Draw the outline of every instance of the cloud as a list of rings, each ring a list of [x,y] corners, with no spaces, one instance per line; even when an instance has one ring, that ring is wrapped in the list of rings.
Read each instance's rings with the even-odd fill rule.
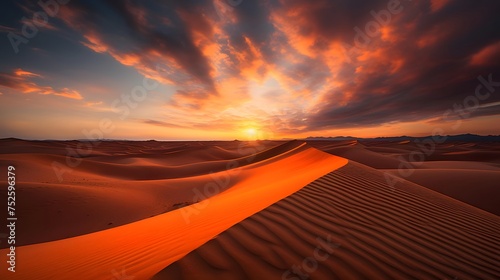
[[[223,1],[168,1],[164,3],[146,3],[131,1],[123,1],[85,2],[62,7],[60,17],[68,26],[82,34],[82,44],[95,52],[111,55],[115,60],[126,66],[133,67],[140,73],[147,77],[169,85],[175,86],[177,90],[172,100],[172,106],[182,104],[196,109],[217,104],[222,110],[249,98],[248,93],[240,90],[232,91],[233,98],[226,98],[236,79],[243,87],[250,81],[263,79],[273,67],[271,43],[273,25],[269,20],[269,11],[263,1],[245,1],[239,6],[234,8],[228,6],[224,9],[219,5],[229,5]],[[219,102],[215,99],[229,101],[229,103]]]
[[[40,12],[45,12],[38,3],[37,1],[19,1],[15,4],[17,4],[19,8],[23,10],[26,16],[19,19],[19,24],[21,25],[17,31],[12,31],[16,33],[21,33],[22,26],[26,25],[29,26],[34,26],[38,29],[43,29],[55,31],[59,31],[59,29],[52,21],[50,16],[46,15],[47,22],[45,21],[43,16],[39,16]]]
[[[43,86],[36,83],[30,80],[30,78],[42,78],[41,75],[18,68],[14,70],[12,74],[6,73],[0,73],[0,86],[6,88],[11,89],[24,94],[35,93],[43,95],[52,95],[59,96],[72,99],[80,100],[84,99],[79,92],[68,88],[64,88],[57,90],[50,86]]]
[[[297,60],[301,55],[312,59],[301,67],[308,70],[302,75],[297,75],[300,68],[295,68],[286,75],[302,82],[326,71],[326,77],[315,79],[316,88],[309,86],[309,95],[314,97],[308,109],[294,116],[285,118],[290,127],[303,127],[302,131],[329,129],[372,127],[387,123],[419,121],[441,114],[456,103],[460,103],[469,95],[473,94],[478,81],[476,76],[495,73],[496,80],[500,80],[498,64],[493,62],[498,53],[497,41],[500,37],[500,32],[490,26],[499,26],[500,20],[494,15],[500,6],[491,2],[480,4],[459,0],[439,3],[401,1],[403,9],[398,15],[392,15],[376,36],[370,36],[368,44],[347,50],[350,59],[346,60],[338,46],[355,46],[356,32],[353,27],[358,27],[365,32],[366,25],[375,19],[371,10],[377,13],[382,10],[387,1],[381,1],[371,4],[351,3],[360,7],[354,8],[346,1],[283,1],[273,16],[276,26],[284,35],[292,50],[285,48],[285,52],[300,54],[292,56]],[[492,96],[490,102],[499,100],[498,96]],[[486,113],[495,114],[500,113],[492,109]]]
[[[476,66],[492,65],[494,66],[499,60],[500,62],[500,40],[499,42],[493,43],[492,44],[485,47],[471,57],[470,64]]]
[[[89,107],[102,105],[104,103],[101,101],[97,102],[87,102],[86,101],[85,106],[89,106]]]
[[[2,25],[0,25],[0,32],[3,33],[7,33],[11,32],[18,33],[18,32],[15,28]]]
[[[500,1],[434,0],[417,1],[399,0],[354,1],[340,0],[266,0],[244,1],[236,7],[228,7],[223,0],[203,1],[194,0],[176,1],[109,1],[83,1],[62,7],[58,15],[69,28],[81,34],[80,43],[91,51],[110,56],[124,66],[133,68],[143,75],[174,88],[174,96],[145,124],[167,126],[171,125],[201,129],[213,128],[212,123],[233,129],[248,121],[256,122],[270,130],[289,134],[326,129],[374,127],[389,123],[415,122],[436,117],[474,92],[478,76],[493,73],[496,80],[500,79],[499,59],[500,25]],[[53,89],[30,84],[16,87],[24,92],[35,90],[55,94]],[[1,80],[6,85],[10,80],[39,78],[35,73],[20,73]],[[82,97],[76,92],[61,90],[59,95],[71,98]],[[480,114],[498,115],[497,106],[490,106]],[[495,103],[500,97],[496,95],[484,102]],[[390,5],[398,12],[388,12]]]
[[[143,120],[139,120],[142,122],[146,124],[158,126],[170,128],[186,128],[186,127],[179,125],[162,121],[147,119]]]
[[[23,70],[19,68],[14,70],[14,75],[17,76],[34,77],[42,77],[41,75],[37,74],[27,71]]]
[[[432,12],[436,12],[440,10],[448,4],[452,0],[431,0],[431,10]]]
[[[67,25],[81,33],[85,39],[82,44],[96,52],[109,54],[123,65],[132,67],[145,76],[166,84],[176,85],[183,89],[189,89],[193,86],[202,87],[204,96],[216,95],[217,93],[212,75],[214,70],[202,51],[199,40],[195,40],[198,33],[205,34],[210,32],[210,25],[196,6],[189,9],[183,4],[173,4],[168,10],[164,7],[157,7],[147,10],[137,2],[127,1],[104,1],[102,2],[84,2],[69,6],[62,7],[60,15],[62,19]],[[107,13],[98,13],[103,9],[107,10]],[[164,13],[154,12],[161,9]]]

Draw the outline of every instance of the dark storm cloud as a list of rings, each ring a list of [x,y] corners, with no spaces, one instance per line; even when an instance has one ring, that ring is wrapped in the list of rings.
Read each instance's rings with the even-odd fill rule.
[[[471,65],[471,58],[483,49],[500,40],[500,6],[499,2],[485,1],[474,2],[454,0],[444,8],[434,13],[430,10],[430,2],[423,1],[405,9],[390,25],[397,31],[394,35],[398,38],[393,44],[380,44],[373,50],[382,50],[383,55],[371,60],[353,63],[358,66],[374,70],[367,73],[354,73],[347,71],[341,75],[341,79],[352,82],[327,94],[323,99],[323,103],[318,106],[318,113],[310,116],[307,124],[309,129],[359,127],[374,126],[384,123],[398,121],[414,121],[439,116],[456,104],[462,105],[465,98],[474,95],[476,87],[480,84],[477,78],[480,74],[485,77],[492,72],[494,81],[500,81],[500,66],[498,62],[487,65]],[[402,65],[395,73],[388,70],[390,62],[398,59],[402,60]],[[338,96],[342,96],[345,91],[353,92],[352,96],[346,104],[340,105]],[[500,88],[487,99],[479,102],[488,103],[500,100]],[[481,115],[488,113],[494,115],[500,114],[497,106],[483,111]],[[333,33],[333,29],[321,29],[322,36]]]

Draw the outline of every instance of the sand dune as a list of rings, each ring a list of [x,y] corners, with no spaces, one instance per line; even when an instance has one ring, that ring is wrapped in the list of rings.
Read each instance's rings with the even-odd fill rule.
[[[59,181],[52,167],[54,161],[64,165],[67,159],[64,153],[67,148],[76,148],[79,141],[47,141],[0,140],[6,145],[1,145],[0,164],[19,166],[17,176],[18,194],[24,201],[17,213],[19,220],[24,221],[18,225],[18,245],[24,245],[50,241],[76,236],[111,228],[154,216],[197,202],[203,198],[195,198],[195,192],[203,192],[203,187],[216,179],[227,181],[226,189],[239,182],[241,178],[230,171],[234,168],[270,159],[294,147],[298,142],[285,143],[281,142],[188,142],[184,143],[170,142],[102,142],[92,150],[92,154],[82,159],[81,163],[69,172],[64,173],[63,182]],[[5,198],[6,194],[5,190],[0,192],[0,197]],[[219,150],[218,145],[224,145],[225,151]],[[0,243],[1,248],[5,248],[8,244]]]
[[[359,144],[354,146],[348,141],[309,141],[310,145],[329,153],[343,157],[369,166],[405,179],[454,198],[500,216],[500,207],[497,199],[500,195],[500,187],[498,183],[500,178],[500,143],[476,143],[448,142],[440,144],[435,143],[431,153],[421,157],[415,156],[411,158],[410,153],[422,153],[422,148],[413,142],[406,141],[400,142],[372,141],[363,141]]]
[[[398,168],[400,162],[395,158],[371,151],[364,145],[356,141],[339,141],[339,143],[330,143],[333,141],[311,141],[307,143],[319,149],[332,154],[346,158],[350,160],[354,161],[370,166],[374,168],[387,168],[389,169]]]
[[[438,168],[428,169],[416,169],[407,179],[411,181],[454,198],[492,213],[500,216],[500,206],[498,198],[500,197],[500,170],[496,169],[482,170],[477,170],[465,168],[449,169],[442,169]],[[397,171],[390,170],[389,172],[397,176]]]
[[[424,162],[412,162],[409,155],[418,148],[413,142],[400,143],[348,141],[311,141],[309,145],[299,141],[209,142],[104,141],[79,158],[70,158],[80,162],[59,181],[52,168],[53,161],[65,163],[68,150],[76,150],[82,141],[30,141],[3,139],[0,146],[0,165],[16,165],[18,195],[24,203],[18,209],[17,244],[18,272],[13,274],[0,271],[1,279],[133,279],[230,279],[302,279],[306,274],[312,279],[500,279],[500,221],[496,199],[500,194],[497,182],[500,178],[500,146],[493,143],[441,143]],[[384,172],[400,176],[398,168],[402,162],[412,167],[413,174],[393,187],[387,185]],[[457,200],[463,201],[491,212],[486,212]],[[1,190],[0,198],[5,198],[6,192]],[[428,189],[433,189],[452,197],[446,196]]]
[[[346,164],[347,160],[333,156],[310,147],[303,143],[294,141],[263,152],[254,156],[259,161],[230,170],[238,174],[236,183],[220,193],[212,193],[213,197],[191,205],[150,218],[114,228],[76,237],[43,243],[18,247],[17,254],[21,257],[18,271],[14,274],[9,274],[4,270],[0,271],[0,276],[12,279],[111,279],[114,271],[125,267],[128,274],[140,279],[148,279],[164,267],[177,260],[216,236],[228,228],[298,190],[309,183],[329,172]],[[0,254],[6,255],[7,250],[0,250]],[[126,201],[136,198],[131,195]],[[212,182],[212,187],[216,186],[216,182]]]
[[[500,275],[500,218],[424,188],[408,182],[399,184],[393,189],[387,185],[381,172],[355,163],[349,164],[317,180],[291,196],[242,221],[157,274],[153,279],[299,279],[307,275],[311,279],[497,279]],[[291,271],[294,266],[300,267],[296,275]],[[316,256],[315,248],[321,248]]]

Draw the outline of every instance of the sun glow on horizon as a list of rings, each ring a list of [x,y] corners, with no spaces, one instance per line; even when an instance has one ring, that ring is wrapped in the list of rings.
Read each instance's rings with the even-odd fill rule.
[[[258,136],[258,130],[254,127],[249,127],[244,130],[245,138],[246,136],[247,140],[257,140]]]

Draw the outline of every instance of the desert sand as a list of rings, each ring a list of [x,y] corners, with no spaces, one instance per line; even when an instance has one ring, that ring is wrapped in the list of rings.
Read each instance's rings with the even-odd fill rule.
[[[417,148],[410,142],[304,141],[205,142],[109,141],[100,142],[78,158],[68,158],[67,154],[83,144],[78,141],[29,141],[3,138],[0,148],[0,166],[16,165],[18,208],[17,250],[18,264],[16,273],[0,270],[1,279],[338,279],[498,279],[500,275],[500,212],[495,200],[499,196],[500,145],[489,143],[444,143],[423,162],[412,161],[408,155]],[[54,161],[65,166],[67,160],[76,164],[59,179],[53,169]],[[399,169],[403,162],[411,165],[412,175],[402,176]],[[397,177],[396,184],[388,184],[388,174]],[[2,191],[1,196],[3,201],[7,192]],[[3,249],[0,254],[5,256],[8,251]]]
[[[219,178],[229,178],[228,188],[217,193],[208,192],[196,181],[190,183],[200,187],[202,192],[211,193],[212,197],[191,205],[159,215],[117,227],[71,238],[19,247],[17,253],[22,263],[21,267],[14,275],[2,270],[0,275],[7,276],[11,279],[108,279],[113,276],[112,272],[127,266],[127,272],[139,279],[148,279],[164,267],[195,249],[233,225],[293,193],[314,180],[346,164],[347,160],[317,150],[302,142],[291,141],[249,156],[233,159],[231,166],[239,165],[240,167],[219,171],[232,173]],[[57,206],[67,212],[69,216],[80,216],[89,210],[84,207],[64,208]],[[121,197],[125,208],[127,202],[142,198],[135,191]],[[186,197],[193,196],[193,189],[185,186]],[[54,238],[50,234],[53,229],[45,229],[45,238]],[[112,188],[107,188],[104,195],[113,196]],[[87,202],[87,208],[93,208],[92,202]],[[217,178],[217,173],[212,173],[211,178]],[[137,176],[126,172],[124,176]],[[88,195],[92,199],[92,195],[82,192],[82,196]],[[1,250],[1,254],[5,255],[8,250]],[[214,166],[219,166],[221,161],[216,161]],[[122,208],[117,208],[114,212],[120,212]],[[23,182],[17,183],[22,189]],[[142,194],[149,192],[146,188]],[[82,172],[90,172],[84,168]],[[92,219],[87,219],[90,224]],[[111,215],[119,213],[107,213]]]
[[[310,141],[309,144],[326,152],[346,158],[412,182],[459,200],[500,216],[500,204],[498,200],[500,196],[500,143],[478,143],[448,142],[437,144],[432,153],[428,156],[424,153],[424,157],[414,156],[410,158],[411,153],[423,152],[422,148],[409,141],[399,142],[377,141]]]
[[[409,182],[390,188],[379,171],[360,164],[350,162],[345,166],[322,177],[301,190],[237,224],[180,260],[162,270],[152,279],[465,279],[498,279],[500,275],[500,219],[496,216]],[[315,259],[315,251],[318,247],[322,249]],[[292,273],[294,267],[298,267],[297,274]]]

